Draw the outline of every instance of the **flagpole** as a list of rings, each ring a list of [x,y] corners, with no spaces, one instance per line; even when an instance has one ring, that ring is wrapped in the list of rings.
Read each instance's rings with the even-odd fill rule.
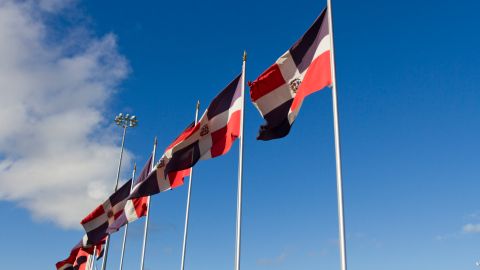
[[[124,233],[123,237],[121,253],[119,270],[122,270],[123,268],[123,264],[125,249],[127,236],[128,230],[128,221],[125,225]],[[132,172],[132,180],[131,189],[133,189],[135,179],[136,167],[136,163],[134,163],[134,168]]]
[[[125,139],[126,135],[126,131],[128,127],[132,128],[136,126],[138,122],[136,116],[131,116],[128,114],[124,115],[121,113],[115,117],[115,123],[123,128],[123,133],[121,146],[121,150],[120,154],[119,163],[117,171],[116,182],[115,186],[114,191],[117,191],[120,175],[121,168],[124,149]],[[109,248],[110,238],[109,234],[106,239],[104,254],[101,270],[106,270],[106,266]]]
[[[96,256],[96,246],[94,246],[93,254],[90,255],[91,262],[90,263],[89,270],[93,270],[94,263]]]
[[[189,217],[190,203],[191,193],[193,174],[193,168],[191,168],[190,171],[189,183],[188,188],[187,199],[186,212],[184,230],[183,244],[182,249],[181,266],[181,270],[184,270],[185,261],[186,249],[186,245],[188,234]],[[198,120],[198,115],[199,111],[200,103],[201,102],[197,101],[195,115],[195,124],[197,124]]]
[[[243,135],[244,122],[244,118],[245,82],[245,74],[247,54],[245,50],[243,55],[242,74],[242,98],[242,105],[240,125],[239,155],[238,176],[237,199],[237,204],[236,227],[236,243],[235,250],[236,248],[235,259],[235,270],[240,270],[240,264],[241,242],[241,228],[242,206],[242,188],[243,166],[243,141],[244,133]]]
[[[141,259],[141,264],[140,269],[143,270],[144,268],[144,264],[146,248],[146,245],[148,233],[148,229],[150,213],[151,206],[150,202],[151,200],[151,196],[148,196],[147,203],[148,207],[147,208],[147,212],[145,222],[144,233],[142,250]],[[151,170],[152,172],[155,166],[155,158],[157,143],[157,137],[155,137],[154,142],[152,157],[152,161]]]
[[[331,0],[327,0],[327,5],[329,25],[330,41],[331,49],[330,47],[332,86],[332,95],[334,126],[335,148],[336,169],[337,189],[338,212],[339,226],[339,242],[341,265],[341,270],[347,270],[346,253],[345,226],[344,221],[343,191],[342,177],[341,156],[340,134],[339,125],[336,80],[335,68],[334,45],[333,30],[332,7]]]

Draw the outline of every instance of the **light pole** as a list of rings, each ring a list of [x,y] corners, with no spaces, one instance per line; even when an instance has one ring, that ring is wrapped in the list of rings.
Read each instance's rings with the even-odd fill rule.
[[[127,128],[133,128],[137,126],[138,122],[138,121],[135,115],[132,115],[119,113],[115,118],[114,120],[117,125],[123,128],[123,132],[119,162],[116,179],[116,182],[114,190],[115,191],[117,190],[119,181],[121,167],[124,149],[125,140],[126,132]],[[108,254],[110,240],[110,236],[107,236],[103,261],[101,270],[106,270],[106,266]]]
[[[123,270],[124,253],[125,253],[126,242],[128,230],[128,220],[127,223],[125,225],[121,251],[120,262],[119,270]],[[136,169],[136,163],[134,163],[134,168],[132,174],[132,179],[131,190],[133,189],[134,185]]]

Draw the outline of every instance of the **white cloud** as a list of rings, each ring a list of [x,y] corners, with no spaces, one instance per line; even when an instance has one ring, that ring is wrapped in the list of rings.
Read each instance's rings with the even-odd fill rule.
[[[69,1],[46,0],[38,1],[18,1],[0,0],[0,200],[7,200],[26,208],[38,219],[51,221],[60,226],[70,228],[79,226],[79,220],[97,204],[104,199],[113,186],[119,151],[118,144],[118,131],[109,124],[110,119],[105,116],[106,105],[118,85],[128,75],[127,61],[117,51],[115,35],[109,34],[99,37],[83,34],[81,38],[73,33],[79,29],[72,29],[63,35],[52,34],[44,18],[64,8]],[[129,152],[124,162],[129,163]]]
[[[66,6],[70,5],[74,0],[38,0],[38,5],[42,10],[50,12],[56,12],[62,9]]]
[[[480,220],[480,212],[479,211],[471,213],[466,216],[468,218],[466,219],[475,220]]]
[[[471,223],[464,225],[462,228],[462,232],[467,233],[480,233],[480,224],[476,224]]]
[[[257,265],[269,266],[282,264],[287,258],[289,256],[289,252],[288,252],[285,250],[278,255],[272,258],[261,258],[256,260]]]

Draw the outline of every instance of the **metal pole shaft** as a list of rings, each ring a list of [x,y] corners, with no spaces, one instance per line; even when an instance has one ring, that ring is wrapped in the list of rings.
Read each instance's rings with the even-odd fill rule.
[[[129,223],[127,222],[125,226],[123,238],[122,245],[121,253],[119,270],[122,270],[123,268],[124,255],[125,251],[126,242],[128,231],[128,227]],[[134,168],[132,174],[132,182],[131,189],[133,189],[135,177],[136,169],[136,164],[134,164]]]
[[[151,196],[148,196],[147,203],[148,206],[147,211],[145,222],[144,233],[142,250],[141,259],[141,264],[140,269],[143,270],[144,268],[145,255],[148,232],[149,219],[150,215],[151,203]],[[152,157],[152,164],[151,171],[153,171],[155,162],[155,158],[157,143],[157,137],[155,137],[153,150]]]
[[[329,25],[330,41],[331,49],[330,47],[332,86],[332,97],[334,125],[335,149],[336,168],[337,190],[338,209],[339,229],[339,242],[341,265],[341,270],[347,270],[346,253],[345,228],[344,219],[343,194],[342,174],[341,159],[341,151],[340,138],[339,123],[337,99],[336,77],[335,70],[334,44],[333,31],[332,9],[331,0],[327,0],[327,5]]]
[[[123,134],[122,139],[120,156],[118,169],[117,171],[116,182],[114,190],[115,191],[117,190],[119,181],[121,167],[124,149],[127,125],[123,125]],[[110,236],[107,236],[104,253],[104,258],[103,258],[101,270],[106,270],[106,265],[108,257],[109,246],[110,242]]]
[[[184,270],[185,261],[186,249],[186,245],[188,234],[189,217],[190,203],[192,185],[193,173],[193,168],[191,168],[190,173],[188,189],[187,198],[186,212],[184,229],[184,233],[182,249],[181,266],[181,270]],[[195,124],[197,124],[198,120],[198,115],[200,103],[197,100],[195,115]]]
[[[94,246],[93,254],[91,255],[90,256],[91,261],[89,266],[89,270],[93,270],[94,263],[96,256],[96,246]]]
[[[110,238],[111,237],[107,236],[106,239],[104,250],[104,254],[102,262],[101,270],[106,270],[107,255],[108,253]]]
[[[236,227],[236,243],[235,250],[236,248],[235,259],[235,270],[240,270],[240,265],[241,243],[241,229],[242,207],[242,188],[243,166],[243,141],[244,133],[243,135],[244,117],[244,109],[245,87],[246,51],[243,56],[242,75],[242,98],[240,127],[239,150],[239,159],[238,176],[237,199],[237,204]]]

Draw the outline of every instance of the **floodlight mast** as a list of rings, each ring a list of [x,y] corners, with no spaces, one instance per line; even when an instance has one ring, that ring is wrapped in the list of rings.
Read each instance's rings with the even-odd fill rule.
[[[124,129],[128,127],[136,127],[138,124],[138,120],[136,116],[135,115],[131,115],[131,116],[128,114],[123,115],[122,113],[119,113],[115,118],[114,120],[117,125],[123,127]]]
[[[122,139],[120,156],[118,169],[117,172],[116,182],[114,191],[116,191],[118,187],[119,180],[122,162],[124,147],[125,141],[125,137],[127,128],[133,128],[137,126],[138,124],[138,120],[136,116],[134,115],[119,113],[116,117],[115,115],[114,121],[117,125],[123,128],[123,132]],[[104,256],[102,263],[102,265],[101,270],[106,270],[106,266],[108,254],[110,239],[108,235],[105,243]]]

